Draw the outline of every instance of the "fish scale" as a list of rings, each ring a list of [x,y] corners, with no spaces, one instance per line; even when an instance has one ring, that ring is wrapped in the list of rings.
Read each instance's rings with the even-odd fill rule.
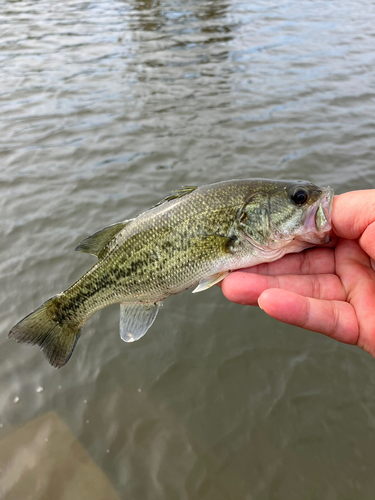
[[[194,286],[196,291],[203,291],[221,280],[232,270],[274,260],[289,252],[295,252],[326,241],[330,226],[333,192],[330,188],[320,188],[306,181],[273,181],[261,179],[227,181],[200,187],[187,187],[177,191],[155,206],[134,219],[114,224],[85,239],[76,249],[97,256],[99,260],[94,266],[66,291],[50,299],[12,328],[9,337],[20,342],[39,345],[53,366],[61,367],[68,361],[78,340],[82,326],[95,311],[114,303],[120,303],[120,335],[126,341],[134,341],[143,336],[154,321],[159,307],[165,298]]]

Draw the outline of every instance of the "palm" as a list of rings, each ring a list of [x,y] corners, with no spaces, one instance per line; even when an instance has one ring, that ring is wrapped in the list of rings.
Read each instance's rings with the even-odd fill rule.
[[[344,220],[344,212],[339,209],[335,230],[339,236],[348,234],[349,239],[342,237],[335,240],[333,248],[314,248],[298,254],[290,254],[276,262],[261,265],[245,270],[235,271],[222,282],[223,293],[228,299],[242,304],[255,305],[259,305],[270,315],[281,321],[325,334],[339,341],[351,344],[355,344],[364,349],[375,357],[375,272],[372,267],[370,255],[375,257],[374,230],[372,221],[366,221],[363,229],[357,220]],[[346,205],[348,193],[339,197],[335,206],[339,205],[341,200]],[[371,190],[372,196],[373,200],[375,193]]]

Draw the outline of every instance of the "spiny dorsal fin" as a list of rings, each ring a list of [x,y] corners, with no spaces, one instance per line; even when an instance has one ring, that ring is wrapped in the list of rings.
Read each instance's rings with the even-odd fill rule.
[[[170,201],[175,199],[180,198],[188,194],[189,194],[198,188],[197,186],[183,186],[182,188],[175,190],[170,195],[165,198],[165,201]]]
[[[174,190],[171,194],[158,203],[152,208],[154,208],[166,202],[172,201],[172,200],[180,198],[188,194],[189,194],[198,188],[198,186],[184,186],[180,189]]]
[[[82,241],[74,250],[94,255],[101,259],[111,250],[109,244],[114,238],[132,219],[113,224],[95,233]]]

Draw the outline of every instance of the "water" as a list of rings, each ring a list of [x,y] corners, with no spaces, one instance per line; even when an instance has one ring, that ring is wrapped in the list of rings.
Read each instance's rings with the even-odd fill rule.
[[[374,187],[375,45],[375,6],[371,1],[293,2],[225,0],[177,1],[3,1],[0,5],[0,213],[1,343],[0,381],[0,498],[123,499],[146,500],[198,499],[207,500],[374,499],[375,402],[375,362],[366,353],[318,335],[277,323],[259,310],[228,303],[216,288],[195,296],[187,292],[168,300],[150,332],[139,342],[125,346],[118,334],[118,307],[110,307],[95,315],[88,323],[70,363],[62,370],[52,370],[38,349],[11,343],[5,337],[12,325],[52,295],[65,289],[94,263],[93,258],[72,251],[80,240],[110,223],[132,217],[160,200],[174,188],[240,177],[305,178],[322,185],[330,184],[337,192]]]

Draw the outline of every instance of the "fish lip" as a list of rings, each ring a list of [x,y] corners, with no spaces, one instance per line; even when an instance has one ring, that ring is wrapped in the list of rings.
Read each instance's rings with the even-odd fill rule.
[[[332,213],[333,205],[334,193],[333,189],[328,186],[328,187],[323,190],[323,194],[321,198],[320,205],[323,211],[327,222],[322,228],[320,228],[319,232],[325,232],[326,234],[325,238],[324,243],[330,243],[330,237],[329,232],[332,228]]]
[[[305,221],[305,226],[307,230],[305,236],[309,235],[308,239],[315,243],[329,243],[330,239],[329,233],[332,227],[331,222],[334,193],[333,189],[328,186],[328,187],[322,189],[322,193],[319,199],[308,210]],[[325,218],[325,222],[321,227],[318,223],[317,215],[320,209],[322,210]]]
[[[326,220],[327,218],[327,222],[330,226],[329,230],[331,227],[332,211],[333,205],[334,193],[333,189],[328,186],[329,187],[327,187],[323,189],[323,193],[320,199],[320,206],[322,207]]]

